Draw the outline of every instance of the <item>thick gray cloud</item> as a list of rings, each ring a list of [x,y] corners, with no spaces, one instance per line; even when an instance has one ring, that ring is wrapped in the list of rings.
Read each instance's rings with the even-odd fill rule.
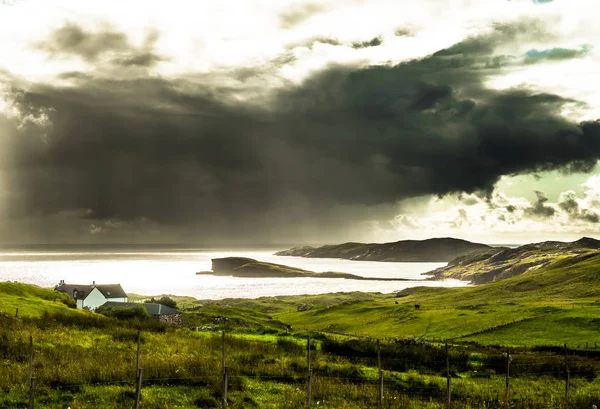
[[[221,84],[220,77],[205,76],[201,84],[191,80],[170,80],[150,76],[108,79],[80,73],[63,74],[77,80],[72,88],[31,84],[26,92],[15,92],[15,103],[26,117],[37,118],[46,114],[52,126],[23,128],[15,122],[3,141],[8,151],[8,218],[82,210],[89,221],[146,219],[192,238],[200,234],[212,239],[277,240],[343,232],[349,224],[380,218],[391,218],[395,201],[427,194],[490,192],[501,176],[561,169],[566,172],[590,172],[600,157],[600,122],[572,123],[558,115],[567,98],[517,88],[502,92],[484,88],[482,80],[489,70],[477,63],[480,57],[491,56],[503,37],[536,36],[541,31],[537,25],[522,24],[515,27],[499,26],[493,34],[468,40],[426,58],[395,65],[360,68],[331,66],[298,85],[281,89],[269,97],[270,104],[242,103],[236,97],[240,91]],[[100,40],[74,40],[62,32],[51,44],[93,61],[107,49]],[[540,196],[532,212],[550,217],[551,213]],[[118,36],[111,36],[111,50],[129,43]]]
[[[158,32],[149,32],[143,49],[138,49],[130,44],[126,35],[107,27],[101,32],[86,31],[77,24],[70,22],[53,32],[48,40],[36,44],[37,48],[47,52],[53,57],[58,58],[73,56],[77,56],[88,62],[96,62],[105,55],[111,56],[114,64],[125,66],[150,66],[165,59],[152,52],[152,47],[158,36]]]
[[[355,49],[366,48],[371,47],[375,47],[380,45],[383,44],[383,38],[380,36],[373,38],[369,40],[363,41],[353,42],[351,46]]]
[[[87,61],[93,62],[105,52],[114,51],[124,51],[129,49],[128,39],[124,33],[108,30],[98,33],[91,33],[86,31],[79,26],[73,23],[68,23],[54,32],[48,40],[37,44],[39,48],[48,52],[55,56],[76,55],[81,57]]]
[[[600,223],[600,217],[598,214],[591,210],[583,208],[580,206],[577,200],[577,195],[572,191],[563,194],[561,202],[559,200],[558,206],[568,214],[570,219],[575,220],[580,220],[592,223]]]
[[[544,192],[537,190],[533,192],[535,192],[537,199],[533,206],[525,209],[525,214],[532,216],[535,216],[545,218],[555,216],[556,210],[554,207],[546,205],[549,199]]]

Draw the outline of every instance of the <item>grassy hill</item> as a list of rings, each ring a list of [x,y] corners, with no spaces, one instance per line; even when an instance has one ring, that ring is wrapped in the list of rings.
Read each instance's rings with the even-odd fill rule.
[[[529,244],[514,248],[491,248],[469,253],[451,260],[448,265],[437,269],[429,273],[433,278],[438,279],[452,278],[467,281],[477,284],[493,282],[516,276],[528,271],[550,265],[555,262],[561,260],[567,263],[575,263],[600,254],[600,241],[586,237],[573,242],[565,242],[551,241]]]
[[[570,407],[589,407],[600,400],[600,354],[595,344],[600,338],[600,307],[594,302],[600,298],[600,254],[583,259],[558,259],[542,267],[498,282],[463,288],[411,288],[396,294],[347,293],[209,301],[180,299],[192,308],[184,312],[184,328],[172,329],[136,321],[125,322],[71,309],[62,294],[24,284],[0,283],[0,311],[9,312],[16,306],[29,318],[19,320],[0,314],[0,358],[4,366],[0,374],[0,407],[15,408],[26,406],[27,398],[29,335],[33,336],[35,354],[34,373],[38,382],[36,407],[104,408],[133,406],[137,330],[142,324],[143,408],[178,407],[220,407],[222,337],[214,331],[227,330],[226,357],[230,375],[230,407],[300,407],[306,405],[306,330],[323,330],[339,334],[313,333],[312,367],[315,377],[313,388],[314,407],[355,409],[376,406],[378,378],[375,338],[382,338],[381,349],[385,381],[385,407],[442,409],[445,405],[445,351],[440,344],[405,339],[413,336],[432,341],[450,339],[453,407],[466,409],[507,407],[502,401],[505,361],[501,353],[511,345],[511,407],[525,409],[560,407],[564,393],[561,351],[513,348],[517,346],[569,346],[572,383]],[[373,338],[355,338],[339,333],[359,334]],[[200,325],[204,331],[190,330]]]
[[[566,342],[591,343],[600,341],[600,327],[594,324],[600,321],[600,306],[594,302],[600,299],[600,253],[584,259],[558,259],[543,267],[498,282],[463,288],[441,288],[419,287],[407,289],[397,294],[365,294],[361,293],[262,298],[255,300],[228,300],[203,302],[206,307],[217,304],[223,307],[234,306],[251,311],[262,311],[295,328],[334,331],[376,337],[421,337],[427,339],[443,339],[450,338],[489,344],[522,345],[561,345]],[[298,312],[297,307],[302,304],[308,305],[310,310]],[[417,311],[415,304],[421,306]]]
[[[75,306],[75,301],[66,294],[47,289],[42,288],[32,285],[18,283],[4,282],[0,282],[0,312],[10,315],[15,315],[17,307],[19,311],[19,316],[34,317],[39,317],[45,312],[61,312],[78,314],[82,312],[69,308]]]
[[[387,243],[356,243],[352,242],[341,244],[320,246],[316,248],[309,246],[297,247],[275,253],[280,256],[294,256],[316,258],[333,258],[368,261],[403,262],[444,262],[475,251],[488,251],[493,248],[486,245],[453,238],[434,238],[425,240],[409,240]]]

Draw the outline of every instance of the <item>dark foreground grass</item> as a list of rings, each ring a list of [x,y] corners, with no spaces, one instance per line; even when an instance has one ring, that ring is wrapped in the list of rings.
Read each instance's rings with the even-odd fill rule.
[[[3,316],[0,327],[0,408],[25,408],[28,396],[29,336],[34,340],[33,372],[37,380],[36,407],[67,408],[115,408],[132,407],[134,398],[135,365],[137,332],[132,326],[144,324],[68,314],[62,318],[49,314],[39,318],[19,319]],[[148,325],[141,334],[141,365],[143,369],[142,408],[208,408],[221,406],[222,380],[222,334],[209,331],[193,331],[185,328],[175,329]],[[307,380],[306,333],[290,333],[279,331],[250,331],[244,327],[242,332],[226,335],[225,346],[229,378],[229,408],[296,408],[305,406]],[[359,339],[342,336],[312,333],[313,407],[338,408],[376,407],[378,394],[377,343],[372,339]],[[384,379],[384,408],[443,408],[446,391],[445,351],[442,346],[417,340],[380,341]],[[449,357],[455,408],[503,408],[505,362],[500,349],[468,344],[451,345]],[[564,374],[562,350],[513,349],[513,372],[511,402],[512,408],[542,408],[559,407],[564,393]],[[600,400],[599,382],[600,354],[590,351],[568,351],[571,371],[571,407],[589,407]]]

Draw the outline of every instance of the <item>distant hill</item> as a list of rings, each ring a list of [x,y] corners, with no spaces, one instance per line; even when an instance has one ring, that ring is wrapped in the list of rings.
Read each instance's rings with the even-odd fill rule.
[[[388,243],[348,243],[315,247],[308,246],[296,247],[275,253],[279,256],[294,256],[314,258],[333,258],[366,261],[399,262],[447,262],[457,257],[476,252],[487,252],[497,251],[504,248],[494,248],[486,245],[453,238],[434,238],[425,240],[407,240]]]
[[[337,278],[359,280],[394,281],[410,281],[405,279],[389,278],[380,278],[364,277],[352,274],[339,272],[315,272],[293,267],[277,264],[258,261],[254,259],[242,257],[228,257],[212,259],[212,271],[206,271],[195,273],[198,275],[214,275],[244,277],[304,277],[327,278]]]
[[[474,284],[480,284],[493,282],[520,275],[526,272],[548,266],[559,261],[563,267],[575,264],[600,254],[600,241],[592,238],[585,237],[573,242],[548,241],[537,243],[528,244],[515,248],[491,248],[486,251],[464,255],[451,260],[448,265],[426,273],[434,279],[441,279],[450,278],[469,281]]]
[[[410,287],[394,294],[364,293],[342,293],[319,295],[265,297],[255,300],[244,299],[211,301],[211,303],[220,305],[224,315],[234,307],[242,307],[253,313],[259,311],[276,316],[278,320],[297,328],[355,334],[377,338],[384,334],[389,337],[414,337],[427,340],[453,339],[490,345],[504,345],[513,347],[549,345],[562,347],[566,343],[574,348],[587,342],[594,346],[600,335],[600,253],[592,247],[596,242],[584,240],[572,243],[545,242],[527,246],[541,249],[559,251],[588,249],[590,256],[583,252],[573,257],[557,257],[541,267],[529,270],[522,274],[487,284],[452,288]],[[297,310],[300,305],[311,306],[308,310]]]

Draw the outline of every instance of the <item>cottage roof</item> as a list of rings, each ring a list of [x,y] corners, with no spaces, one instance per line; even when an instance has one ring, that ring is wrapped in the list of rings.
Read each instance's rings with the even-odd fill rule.
[[[54,288],[56,291],[65,292],[73,298],[77,300],[81,300],[85,299],[95,286],[100,291],[105,298],[125,298],[127,296],[120,284],[100,284],[96,285],[94,284],[90,285],[82,284],[69,284],[62,282]]]
[[[107,298],[124,298],[128,296],[124,291],[120,284],[100,284],[95,287]]]
[[[86,298],[89,293],[93,288],[93,285],[79,284],[71,284],[61,283],[55,287],[55,290],[58,291],[67,293],[68,295],[77,300],[82,300]]]
[[[131,308],[137,306],[141,306],[146,310],[149,315],[165,315],[180,314],[180,311],[164,305],[156,303],[145,303],[123,302],[119,302],[109,301],[102,305],[108,307],[122,307]]]

